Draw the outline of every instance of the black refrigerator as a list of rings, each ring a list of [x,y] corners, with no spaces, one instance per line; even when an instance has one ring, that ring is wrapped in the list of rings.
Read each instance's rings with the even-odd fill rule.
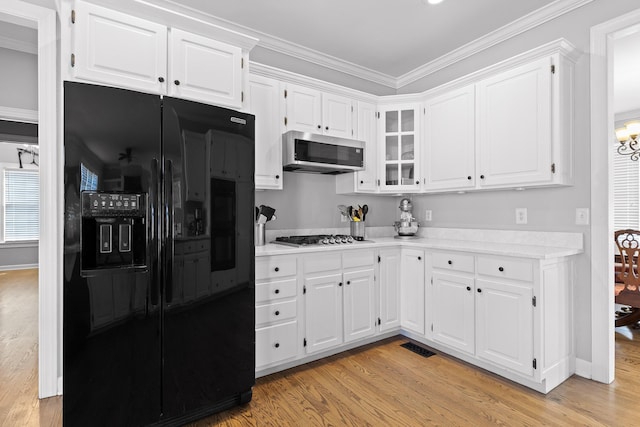
[[[88,84],[64,82],[64,181],[63,418],[64,426],[117,426],[180,425],[250,400],[255,379],[254,248],[254,116],[190,101]]]

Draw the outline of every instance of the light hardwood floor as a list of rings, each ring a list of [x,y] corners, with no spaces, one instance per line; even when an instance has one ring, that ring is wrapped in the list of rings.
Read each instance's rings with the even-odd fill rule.
[[[189,425],[194,426],[357,426],[488,425],[527,426],[547,425],[624,426],[640,425],[640,330],[619,328],[616,334],[616,381],[609,386],[574,376],[546,396],[441,354],[425,358],[399,346],[407,340],[400,336],[280,373],[258,379],[251,403]],[[37,400],[37,270],[26,270],[13,272],[0,272],[0,426],[61,426],[61,398]]]

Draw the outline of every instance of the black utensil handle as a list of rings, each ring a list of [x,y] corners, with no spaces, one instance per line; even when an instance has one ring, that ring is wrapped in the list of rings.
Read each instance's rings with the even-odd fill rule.
[[[171,160],[165,160],[164,171],[164,178],[163,182],[164,188],[164,229],[164,271],[166,303],[171,303],[173,298],[173,271],[174,249],[174,217],[173,194],[173,165]]]

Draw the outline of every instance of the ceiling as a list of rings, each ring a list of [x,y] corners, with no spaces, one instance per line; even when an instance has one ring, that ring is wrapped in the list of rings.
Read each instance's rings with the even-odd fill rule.
[[[258,48],[281,50],[285,45],[293,52],[304,50],[313,54],[315,61],[338,62],[359,72],[363,78],[373,75],[394,82],[421,67],[483,38],[490,38],[493,44],[501,39],[492,36],[508,27],[511,35],[513,25],[521,21],[526,25],[536,25],[586,3],[579,0],[445,0],[439,5],[428,5],[425,0],[274,0],[150,0],[150,3],[188,8],[220,19],[218,23],[256,37],[260,40]]]

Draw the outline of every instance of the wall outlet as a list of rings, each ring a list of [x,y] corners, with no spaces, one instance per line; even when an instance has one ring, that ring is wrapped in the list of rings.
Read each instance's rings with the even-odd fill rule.
[[[528,220],[527,215],[527,208],[516,208],[515,212],[516,218],[516,224],[527,224]]]
[[[430,210],[425,210],[425,221],[432,221],[432,211]]]
[[[589,208],[576,208],[576,212],[575,223],[577,225],[589,225],[590,218],[589,212]]]

